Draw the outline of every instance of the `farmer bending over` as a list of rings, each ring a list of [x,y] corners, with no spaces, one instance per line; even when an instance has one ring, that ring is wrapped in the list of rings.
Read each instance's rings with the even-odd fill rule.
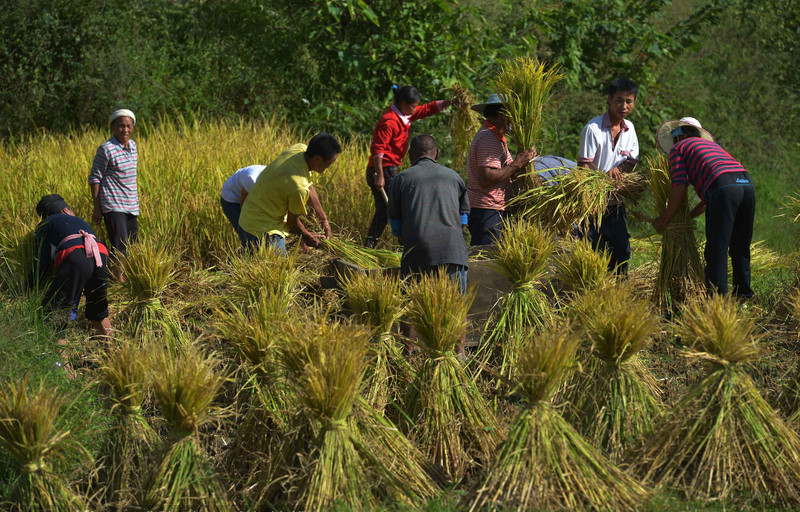
[[[396,176],[389,195],[388,216],[393,235],[397,236],[404,248],[401,260],[401,276],[429,274],[440,268],[445,268],[448,274],[459,286],[462,293],[466,293],[468,260],[466,243],[463,234],[463,227],[467,225],[470,206],[465,184],[457,172],[436,163],[439,153],[435,140],[429,135],[420,135],[411,140],[409,155],[412,166]],[[462,354],[465,348],[463,335],[458,350]]]
[[[747,170],[716,143],[710,133],[702,128],[697,119],[686,117],[679,120],[666,121],[658,128],[656,136],[660,148],[669,155],[670,172],[672,187],[666,208],[652,223],[657,232],[662,233],[686,196],[689,183],[693,186],[701,201],[691,212],[692,219],[705,211],[706,217],[705,275],[707,288],[710,293],[727,294],[727,254],[731,254],[733,294],[747,299],[755,294],[751,288],[750,245],[752,237],[755,208],[755,192],[752,180]]]
[[[260,245],[262,238],[266,238],[268,244],[280,252],[286,254],[285,238],[290,232],[301,236],[301,241],[311,247],[317,247],[322,236],[311,233],[306,229],[299,217],[307,214],[307,204],[322,224],[325,232],[324,237],[330,236],[330,227],[325,213],[312,187],[310,171],[322,173],[336,161],[341,150],[339,142],[331,135],[323,132],[313,136],[308,145],[296,144],[283,152],[261,172],[242,205],[239,225],[243,231],[243,246],[247,249],[252,249]]]
[[[108,252],[105,246],[98,241],[90,225],[75,215],[61,196],[57,194],[43,196],[35,208],[42,220],[34,230],[36,252],[33,269],[28,277],[28,285],[30,289],[43,282],[49,270],[53,271],[52,278],[49,282],[42,303],[44,308],[64,316],[58,320],[61,325],[66,324],[67,317],[74,321],[81,295],[86,295],[85,315],[98,335],[111,336],[112,332],[109,316],[107,299],[108,263]]]

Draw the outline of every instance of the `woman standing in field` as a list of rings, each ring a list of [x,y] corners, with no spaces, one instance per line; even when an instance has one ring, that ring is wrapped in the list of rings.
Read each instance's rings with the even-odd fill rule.
[[[387,214],[387,195],[388,191],[408,148],[410,127],[412,122],[438,113],[451,104],[452,100],[440,100],[420,105],[421,95],[417,89],[412,86],[404,86],[398,89],[395,85],[393,103],[384,111],[375,128],[370,149],[370,161],[366,170],[367,183],[371,189],[375,205],[375,212],[365,240],[365,246],[374,247],[382,234],[388,221]]]

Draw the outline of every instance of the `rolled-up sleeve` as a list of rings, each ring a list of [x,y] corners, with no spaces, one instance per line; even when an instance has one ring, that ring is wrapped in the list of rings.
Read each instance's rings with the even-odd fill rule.
[[[99,184],[102,180],[108,165],[108,157],[104,148],[100,146],[97,151],[88,177],[88,184]]]

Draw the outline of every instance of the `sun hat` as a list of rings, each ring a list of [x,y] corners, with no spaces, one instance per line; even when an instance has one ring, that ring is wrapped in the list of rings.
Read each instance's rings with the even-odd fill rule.
[[[471,109],[481,114],[483,114],[486,107],[490,105],[495,105],[500,104],[501,106],[504,102],[504,98],[497,94],[491,94],[486,102],[472,105]]]
[[[70,208],[63,198],[63,197],[58,194],[50,194],[42,197],[36,206],[36,211],[42,219],[46,218],[47,216],[61,213],[64,208]]]
[[[656,137],[658,144],[663,151],[668,154],[674,145],[672,132],[677,129],[683,126],[690,126],[698,129],[701,138],[713,142],[716,140],[708,131],[703,129],[699,121],[692,117],[684,117],[679,120],[668,120],[661,124],[657,130]]]
[[[117,109],[112,112],[109,118],[109,124],[112,124],[117,118],[122,117],[129,117],[133,120],[134,126],[136,123],[136,119],[134,114],[131,110],[125,109]]]

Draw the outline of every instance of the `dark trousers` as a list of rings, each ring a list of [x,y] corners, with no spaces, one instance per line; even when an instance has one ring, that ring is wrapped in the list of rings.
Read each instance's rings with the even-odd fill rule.
[[[233,227],[240,240],[243,247],[247,245],[250,240],[251,235],[242,229],[239,225],[239,219],[241,212],[241,204],[229,202],[221,198],[220,201],[223,212]]]
[[[108,316],[107,288],[108,276],[108,259],[105,255],[101,255],[103,267],[95,267],[94,259],[86,257],[85,249],[80,248],[72,251],[56,269],[45,293],[42,304],[44,308],[54,311],[65,310],[67,312],[78,304],[83,293],[86,297],[85,317],[91,321],[101,321]]]
[[[726,294],[728,290],[727,283],[728,272],[727,259],[730,254],[732,269],[732,291],[736,296],[749,297],[753,295],[751,283],[750,248],[753,229],[755,209],[755,190],[748,172],[721,174],[708,188],[705,195],[706,201],[706,236],[705,257],[706,267],[705,272],[707,289],[711,292]]]
[[[604,213],[599,228],[596,219],[590,219],[586,237],[590,242],[594,250],[607,252],[610,256],[609,271],[616,269],[617,274],[627,275],[628,269],[628,264],[631,254],[631,249],[629,240],[630,236],[628,232],[626,210],[625,204],[621,202],[609,205]]]
[[[108,240],[108,248],[114,252],[118,252],[124,255],[128,244],[137,242],[138,236],[138,217],[129,213],[117,212],[108,212],[103,214]]]
[[[378,188],[374,186],[375,176],[375,170],[372,166],[368,166],[366,172],[366,180],[371,190],[375,206],[375,212],[368,230],[366,240],[366,245],[374,245],[376,241],[380,238],[388,222],[387,209],[387,204]],[[383,166],[383,173],[385,182],[384,186],[384,190],[388,196],[393,179],[397,174],[398,166]]]
[[[505,211],[479,208],[471,208],[468,220],[468,227],[471,237],[470,245],[489,245],[494,244],[496,240],[500,235],[503,226],[503,222],[508,216]]]

